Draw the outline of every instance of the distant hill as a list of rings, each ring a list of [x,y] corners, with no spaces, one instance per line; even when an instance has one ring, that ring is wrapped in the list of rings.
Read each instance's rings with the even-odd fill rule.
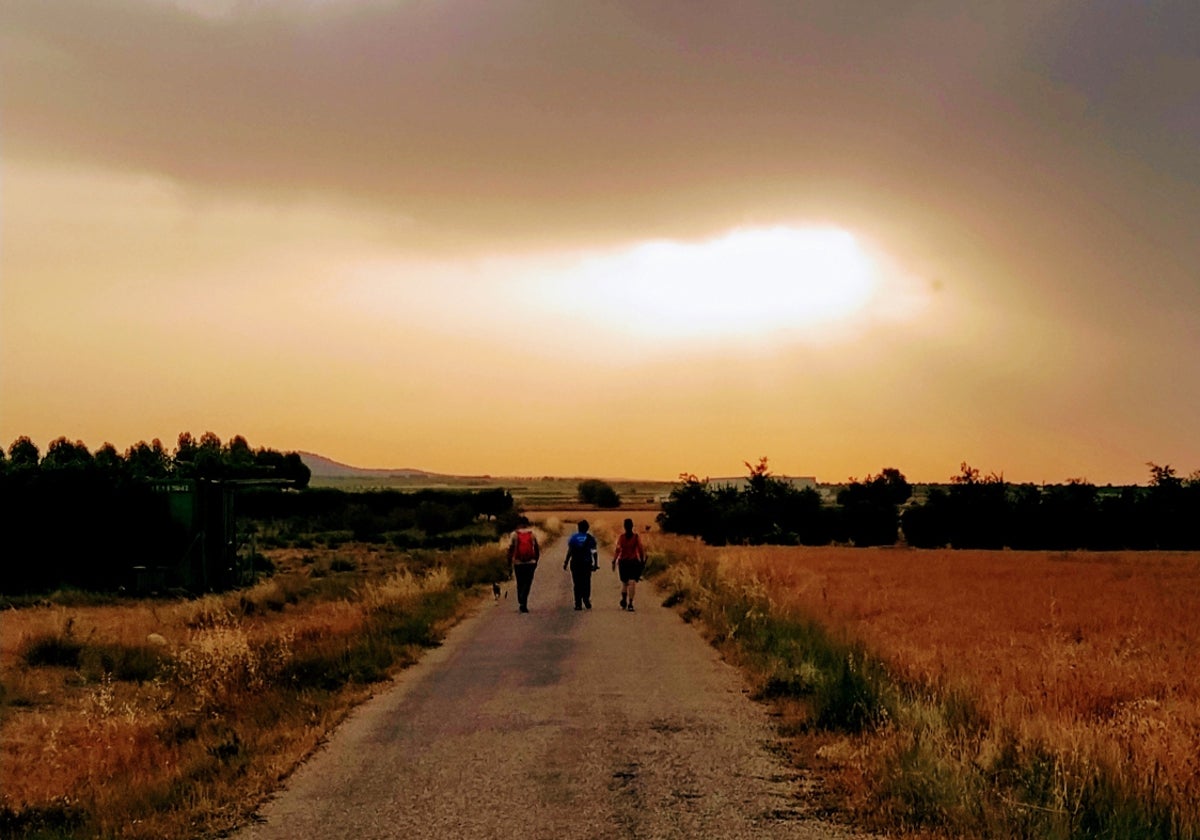
[[[385,469],[356,467],[344,464],[314,453],[299,452],[302,461],[310,470],[313,477],[329,478],[382,477],[418,478],[435,476],[436,474],[417,469],[408,468]]]

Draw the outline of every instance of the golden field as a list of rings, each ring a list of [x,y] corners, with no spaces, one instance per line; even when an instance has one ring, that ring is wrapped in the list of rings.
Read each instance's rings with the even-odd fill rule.
[[[930,777],[917,783],[953,787],[964,773],[998,774],[999,754],[1008,749],[1051,766],[1048,803],[1012,805],[1060,812],[1062,824],[1073,824],[1102,776],[1115,799],[1150,800],[1171,812],[1162,836],[1194,837],[1200,821],[1200,554],[1179,552],[1090,553],[783,547],[705,547],[684,539],[662,537],[671,552],[708,560],[731,586],[761,597],[775,616],[812,618],[846,644],[860,644],[883,664],[906,701],[891,709],[897,719],[867,735],[825,745],[822,752],[878,789],[896,786],[887,776],[916,750],[941,756],[919,771]],[[968,821],[957,826],[963,832],[1002,836],[1004,829],[988,830]],[[902,807],[890,801],[892,827],[908,823]],[[946,817],[955,807],[941,806],[932,823]],[[944,709],[959,707],[949,723]]]

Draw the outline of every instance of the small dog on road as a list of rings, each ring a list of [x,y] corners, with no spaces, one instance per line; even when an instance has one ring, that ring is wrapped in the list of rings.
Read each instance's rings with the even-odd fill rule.
[[[501,588],[499,582],[494,582],[492,589],[494,601],[498,603],[500,599],[501,595]],[[507,591],[503,594],[507,597]]]

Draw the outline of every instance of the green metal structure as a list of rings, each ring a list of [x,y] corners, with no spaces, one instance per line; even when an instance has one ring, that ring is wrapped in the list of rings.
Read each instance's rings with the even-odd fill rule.
[[[161,501],[161,511],[171,524],[167,545],[163,545],[163,563],[155,568],[135,567],[135,586],[139,591],[180,589],[195,593],[226,590],[248,582],[250,561],[239,558],[234,510],[234,495],[238,482],[200,479],[168,479],[151,482],[150,487],[154,496]]]

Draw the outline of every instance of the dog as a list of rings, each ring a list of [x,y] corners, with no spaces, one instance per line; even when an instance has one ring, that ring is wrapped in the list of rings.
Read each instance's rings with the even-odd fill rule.
[[[501,595],[501,588],[498,582],[494,582],[492,589],[494,600],[498,603],[500,599]]]

